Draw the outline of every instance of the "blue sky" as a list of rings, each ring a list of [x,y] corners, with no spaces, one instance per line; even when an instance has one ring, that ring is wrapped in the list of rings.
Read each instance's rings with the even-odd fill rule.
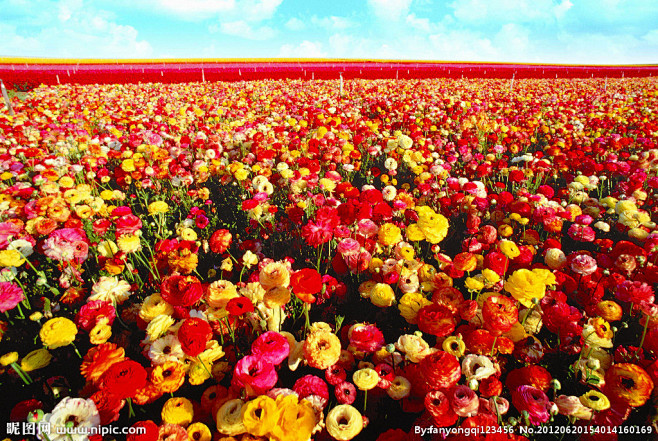
[[[402,59],[620,64],[625,63],[658,63],[658,0],[354,0],[121,0],[107,1],[85,0],[0,0],[0,56],[24,56],[85,58],[304,57]]]

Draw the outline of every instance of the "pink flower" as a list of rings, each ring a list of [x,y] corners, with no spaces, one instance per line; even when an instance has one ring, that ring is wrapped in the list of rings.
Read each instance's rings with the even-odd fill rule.
[[[647,283],[643,282],[626,280],[619,285],[615,294],[616,298],[621,301],[626,302],[639,303],[644,302],[653,303],[655,298],[653,290]]]
[[[571,267],[572,271],[576,273],[581,275],[586,276],[593,274],[597,269],[597,261],[592,257],[586,254],[580,254],[572,259],[571,263]]]
[[[252,354],[263,359],[264,360],[275,365],[279,365],[283,360],[287,358],[290,352],[290,348],[287,338],[276,332],[268,331],[258,337],[252,345]]]
[[[258,356],[252,355],[244,357],[236,363],[232,383],[235,387],[244,387],[249,396],[255,396],[264,394],[272,388],[278,380],[278,377],[274,365]]]
[[[17,237],[20,232],[21,228],[15,224],[8,222],[2,222],[0,225],[0,249],[6,249],[10,241],[17,238]]]
[[[329,397],[328,385],[319,377],[312,375],[306,375],[306,376],[299,378],[295,383],[292,389],[298,394],[300,400],[309,396],[314,395],[320,397],[325,404]]]
[[[64,228],[52,232],[44,242],[44,254],[49,258],[60,261],[76,261],[76,263],[81,263],[87,259],[89,244],[84,230],[77,228]]]
[[[569,227],[568,231],[568,235],[574,240],[582,242],[590,242],[594,241],[595,237],[595,231],[591,227],[574,223]]]
[[[531,424],[536,425],[547,422],[551,416],[549,412],[552,404],[546,394],[541,390],[531,386],[523,385],[516,388],[512,393],[512,403],[519,412],[527,411],[529,415],[529,420]]]
[[[10,282],[0,282],[0,312],[6,312],[16,307],[24,298],[24,296],[22,288]]]
[[[385,343],[384,337],[381,331],[376,326],[367,324],[356,324],[350,328],[348,335],[350,340],[350,345],[354,347],[357,351],[370,352],[374,352],[381,348]]]
[[[122,216],[117,220],[116,227],[116,236],[119,237],[123,235],[129,235],[135,233],[142,228],[142,222],[140,218],[132,214],[127,214]],[[115,215],[116,213],[116,209],[112,214]]]
[[[345,258],[345,256],[357,253],[360,249],[361,246],[357,240],[350,238],[346,238],[339,242],[337,249]]]
[[[351,383],[345,381],[336,386],[334,393],[337,400],[340,404],[351,404],[355,401],[356,397],[356,390],[355,386]]]
[[[457,385],[452,390],[449,397],[453,411],[460,417],[470,417],[475,415],[478,413],[479,401],[477,394],[466,385]]]
[[[75,319],[77,325],[81,328],[88,332],[92,330],[100,318],[107,318],[110,326],[113,322],[116,316],[115,310],[113,306],[110,302],[101,300],[93,300],[82,306]]]

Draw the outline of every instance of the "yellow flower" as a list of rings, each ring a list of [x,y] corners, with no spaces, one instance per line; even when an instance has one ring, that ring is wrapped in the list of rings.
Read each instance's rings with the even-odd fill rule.
[[[266,292],[263,299],[265,305],[269,308],[281,307],[286,305],[290,301],[291,297],[291,293],[289,289],[285,287],[273,287]]]
[[[187,429],[188,436],[190,441],[212,441],[212,434],[209,428],[204,424],[200,422],[195,423],[190,425]]]
[[[108,323],[108,319],[104,317],[98,321],[89,333],[90,343],[94,345],[98,345],[106,342],[112,335],[112,328]]]
[[[174,397],[167,400],[163,406],[161,413],[162,420],[164,423],[175,424],[186,427],[193,421],[194,411],[192,402],[183,397]]]
[[[239,399],[232,399],[222,405],[217,412],[215,420],[216,420],[216,426],[219,433],[230,436],[235,436],[246,432],[246,428],[242,419],[242,410],[244,406],[244,402]]]
[[[436,244],[440,242],[446,237],[449,226],[448,220],[442,215],[437,213],[431,208],[427,206],[415,207],[419,217],[417,224],[411,224],[407,229],[407,236],[409,240],[423,240],[418,238],[422,234],[423,238],[432,244]]]
[[[456,336],[450,336],[445,339],[442,344],[442,349],[447,352],[459,358],[464,355],[466,350],[466,346],[460,335]]]
[[[323,330],[312,332],[307,336],[304,345],[304,357],[308,365],[315,368],[324,370],[337,363],[340,357],[341,351],[341,344],[339,338],[331,332]]]
[[[29,352],[21,361],[21,367],[24,371],[28,372],[40,369],[49,365],[52,358],[52,356],[46,348],[42,348]]]
[[[198,237],[197,234],[193,229],[189,228],[183,228],[180,233],[181,238],[186,241],[196,241]]]
[[[131,172],[136,170],[134,160],[131,158],[127,158],[129,159],[126,159],[122,162],[121,167],[124,172]]]
[[[10,352],[0,357],[0,364],[3,366],[8,366],[14,363],[18,360],[19,356],[17,352]]]
[[[232,298],[238,297],[237,289],[234,284],[229,281],[218,280],[209,285],[205,298],[209,305],[212,307],[218,308],[225,307]]]
[[[483,269],[482,274],[484,278],[487,285],[492,285],[497,283],[501,280],[499,274],[494,271],[490,269],[486,268],[487,269]]]
[[[293,395],[285,396],[281,395],[276,398],[276,406],[279,410],[279,417],[278,422],[273,428],[269,436],[277,441],[307,441],[310,437],[316,424],[316,419],[314,410],[311,404],[305,400],[298,402],[297,396]]]
[[[611,404],[609,400],[605,395],[598,391],[591,390],[579,397],[580,402],[584,405],[596,411],[601,411],[605,410],[609,408]]]
[[[383,283],[377,283],[370,292],[370,299],[372,303],[376,306],[381,307],[389,307],[394,303],[395,299],[395,294],[393,290],[390,285]]]
[[[417,315],[420,309],[431,304],[432,302],[419,293],[407,293],[402,296],[399,302],[398,307],[400,313],[407,322],[411,324],[417,324]]]
[[[152,319],[148,324],[146,328],[146,332],[148,336],[149,341],[154,341],[164,334],[176,321],[169,315],[165,314],[161,314]]]
[[[249,250],[247,250],[243,256],[242,259],[243,263],[246,268],[249,268],[254,265],[258,264],[258,257],[253,253]]]
[[[264,436],[272,431],[278,420],[278,411],[275,400],[265,395],[261,395],[246,403],[242,409],[242,419],[247,432],[256,436]]]
[[[483,289],[484,287],[484,283],[480,280],[478,278],[472,277],[467,277],[465,281],[465,287],[469,290],[475,291],[479,291]]]
[[[223,271],[228,271],[226,272],[232,271],[233,267],[233,263],[231,259],[229,258],[225,258],[221,263],[220,269]]]
[[[520,251],[517,245],[513,241],[507,240],[501,240],[499,243],[499,247],[502,253],[507,257],[511,259],[518,257],[520,255]]]
[[[169,211],[169,207],[167,203],[163,201],[157,201],[150,203],[148,206],[148,211],[150,215],[167,213]]]
[[[141,250],[141,246],[140,237],[135,234],[127,234],[122,236],[117,240],[118,244],[118,247],[122,252],[127,253],[133,253]]]
[[[71,188],[74,186],[75,182],[70,176],[63,176],[59,181],[59,183],[60,187],[67,188]]]
[[[290,273],[286,265],[282,262],[271,262],[262,269],[259,274],[259,281],[265,290],[268,290],[275,287],[288,287],[290,280]]]
[[[139,314],[141,319],[148,323],[156,317],[160,315],[172,315],[174,311],[173,306],[163,300],[158,292],[147,297],[142,304]]]
[[[409,380],[405,377],[400,376],[396,376],[392,381],[390,387],[386,391],[390,398],[396,400],[400,400],[410,395],[411,389],[411,384]]]
[[[0,267],[17,267],[23,264],[25,260],[19,251],[14,249],[0,250]]]
[[[118,246],[114,242],[110,240],[106,240],[99,243],[97,247],[98,253],[102,256],[106,258],[110,258],[114,256],[119,250]]]
[[[335,439],[339,441],[349,441],[358,435],[363,428],[363,418],[357,409],[348,404],[343,404],[335,407],[328,413],[325,422],[328,433]]]
[[[77,332],[77,328],[74,322],[64,317],[57,317],[49,320],[42,326],[39,335],[42,342],[48,349],[54,349],[71,344],[75,339]]]
[[[353,381],[356,386],[361,390],[367,391],[376,387],[380,380],[379,374],[373,369],[369,368],[365,368],[356,371],[353,375]]]
[[[517,300],[523,305],[528,308],[532,306],[532,298],[540,300],[545,296],[546,286],[543,279],[536,272],[525,269],[518,269],[507,280],[503,287]]]
[[[393,224],[389,223],[386,223],[380,227],[378,234],[379,243],[385,246],[390,246],[394,245],[398,243],[402,240],[402,237],[400,228]]]

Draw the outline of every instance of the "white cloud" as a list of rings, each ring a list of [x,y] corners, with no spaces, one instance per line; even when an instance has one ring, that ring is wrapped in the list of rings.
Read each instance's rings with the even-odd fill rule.
[[[239,19],[238,21],[224,22],[217,27],[211,26],[210,30],[212,31],[217,30],[223,34],[230,35],[252,40],[266,40],[276,36],[276,31],[268,26],[257,27],[253,27],[247,22]]]
[[[298,45],[286,44],[281,47],[279,52],[279,56],[284,57],[319,58],[327,57],[327,53],[323,49],[322,43],[305,40]]]
[[[284,25],[284,27],[289,30],[294,31],[298,31],[303,30],[306,28],[306,24],[301,20],[295,17],[291,17]]]
[[[530,39],[530,33],[528,29],[518,24],[509,23],[502,26],[501,30],[497,33],[494,39],[495,46],[499,49],[502,59],[499,61],[538,61],[529,59],[536,55],[529,52],[531,46]]]
[[[32,2],[15,1],[11,2],[18,7],[12,11],[14,24],[0,22],[0,54],[22,56],[38,56],[84,58],[111,58],[148,57],[152,55],[152,48],[149,42],[139,38],[138,32],[134,27],[117,23],[110,12],[96,9],[89,5],[82,7],[82,0],[69,0],[56,4],[46,1],[36,0]],[[31,20],[38,16],[38,28]],[[29,20],[22,20],[25,16]]]
[[[409,27],[417,31],[424,33],[428,33],[432,32],[436,30],[436,25],[430,22],[430,20],[426,18],[418,18],[413,13],[406,16],[405,22]]]
[[[314,15],[311,19],[311,24],[314,26],[320,27],[330,31],[344,30],[355,26],[356,24],[350,20],[344,17],[333,16],[325,17],[320,18]]]
[[[642,38],[644,40],[653,45],[658,45],[658,29],[654,29],[646,33]]]
[[[159,8],[160,11],[173,15],[178,18],[195,21],[199,21],[207,19],[218,19],[221,21],[235,21],[258,22],[271,18],[273,16],[283,0],[150,0],[150,2],[146,2],[142,5],[150,3]]]
[[[407,15],[412,2],[412,0],[368,0],[368,4],[377,18],[387,21],[399,21]]]
[[[460,23],[521,23],[545,21],[563,17],[573,4],[568,0],[564,0],[558,4],[551,0],[457,0],[447,6],[453,9],[453,15]]]

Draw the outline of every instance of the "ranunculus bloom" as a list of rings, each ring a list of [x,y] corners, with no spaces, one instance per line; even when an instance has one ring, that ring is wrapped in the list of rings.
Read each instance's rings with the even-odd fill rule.
[[[478,413],[479,401],[478,395],[466,385],[456,385],[450,392],[449,397],[453,411],[460,417],[470,417],[475,415]]]
[[[250,355],[242,358],[236,364],[232,381],[233,386],[242,387],[246,389],[248,396],[255,396],[264,394],[272,388],[276,384],[278,377],[274,365],[254,355]]]
[[[350,345],[358,351],[367,352],[374,352],[381,348],[385,343],[384,337],[381,331],[376,326],[367,324],[355,324],[350,329],[348,333],[348,337],[350,341]]]
[[[606,371],[605,378],[605,385],[603,391],[610,399],[620,401],[631,407],[638,407],[644,405],[649,398],[654,387],[654,383],[645,370],[636,364],[626,363],[619,363],[612,366]]]
[[[347,404],[342,404],[331,409],[327,415],[325,422],[328,433],[335,439],[339,441],[348,441],[357,436],[362,431],[364,423],[363,418],[357,409]]]
[[[183,350],[188,356],[193,357],[197,356],[206,349],[206,346],[213,334],[212,329],[206,320],[193,317],[185,320],[179,329],[177,334]]]
[[[326,382],[319,377],[312,375],[306,375],[296,380],[292,390],[298,394],[300,400],[313,395],[317,396],[322,399],[325,405],[329,397],[329,392]]]
[[[144,387],[147,381],[147,372],[141,364],[130,359],[126,359],[119,362],[112,364],[102,376],[100,380],[102,389],[106,390],[108,393],[121,399],[130,398],[134,396],[138,390]]]
[[[249,298],[242,296],[238,297],[235,297],[229,300],[226,306],[226,311],[231,315],[237,317],[241,316],[244,314],[254,311],[254,306],[252,302]]]
[[[290,285],[295,295],[306,303],[315,303],[315,294],[319,293],[322,289],[323,284],[321,275],[314,269],[308,268],[304,268],[292,274],[290,281]]]
[[[193,276],[184,276],[176,274],[164,278],[160,287],[162,297],[165,301],[173,306],[181,306],[188,307],[193,305],[203,296],[203,288],[199,280]]]
[[[482,310],[484,325],[493,335],[500,335],[510,330],[514,323],[518,322],[518,310],[514,302],[508,297],[498,295],[488,296],[483,305]]]
[[[430,390],[444,389],[451,387],[457,383],[461,375],[461,367],[459,361],[455,356],[443,351],[437,351],[423,358],[419,365],[419,369],[426,386]]]
[[[319,330],[308,334],[303,346],[304,358],[309,366],[319,369],[326,369],[334,365],[339,361],[341,353],[341,344],[339,338],[334,334],[326,330]]]
[[[271,432],[277,422],[278,416],[277,405],[276,407],[275,400],[265,395],[261,395],[245,404],[242,410],[242,417],[243,423],[248,433],[257,436],[263,436]]]
[[[451,334],[454,330],[457,323],[454,309],[442,304],[434,303],[420,309],[417,316],[418,326],[421,331],[434,335],[438,337],[442,337]]]
[[[16,307],[24,298],[23,291],[21,287],[10,282],[0,282],[0,312],[4,313]]]
[[[258,356],[271,363],[277,365],[287,358],[290,352],[290,346],[286,337],[276,332],[268,331],[258,337],[252,344],[252,354]]]
[[[435,425],[439,427],[446,427],[454,425],[459,417],[454,411],[451,405],[449,398],[441,391],[435,390],[436,391],[431,391],[425,395],[424,401],[425,407],[432,417],[432,420]]]
[[[527,411],[529,415],[529,420],[531,424],[536,425],[547,422],[550,417],[550,411],[552,404],[544,392],[534,387],[525,385],[518,387],[512,391],[512,403],[519,412]]]
[[[513,390],[522,385],[530,385],[545,392],[549,390],[552,377],[548,370],[538,365],[529,365],[510,371],[506,379],[506,385],[509,390]]]

